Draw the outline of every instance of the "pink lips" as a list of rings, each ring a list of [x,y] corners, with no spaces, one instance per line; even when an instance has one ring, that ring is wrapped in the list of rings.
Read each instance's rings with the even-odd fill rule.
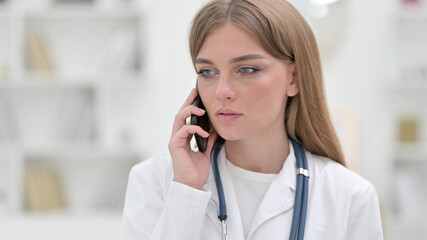
[[[236,112],[230,109],[224,108],[220,108],[216,113],[217,118],[219,121],[228,123],[231,122],[238,120],[243,114]]]

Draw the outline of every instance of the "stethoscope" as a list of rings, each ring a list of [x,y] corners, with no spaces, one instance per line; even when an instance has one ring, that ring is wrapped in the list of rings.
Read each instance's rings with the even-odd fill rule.
[[[297,175],[296,192],[292,222],[291,230],[289,239],[292,240],[299,239],[297,240],[303,239],[307,212],[309,176],[307,160],[304,149],[300,144],[291,138],[288,138],[291,140],[295,153],[297,169]],[[226,221],[227,217],[226,204],[221,178],[219,172],[217,158],[218,158],[218,154],[224,141],[223,139],[219,139],[213,148],[211,154],[211,162],[219,199],[219,208],[218,217],[221,223],[222,240],[227,240],[227,228]]]

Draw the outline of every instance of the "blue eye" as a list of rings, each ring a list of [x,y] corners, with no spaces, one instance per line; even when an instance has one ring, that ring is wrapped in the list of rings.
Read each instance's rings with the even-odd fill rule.
[[[203,69],[197,72],[197,74],[198,74],[202,77],[207,78],[211,77],[216,73],[212,70],[207,69]]]

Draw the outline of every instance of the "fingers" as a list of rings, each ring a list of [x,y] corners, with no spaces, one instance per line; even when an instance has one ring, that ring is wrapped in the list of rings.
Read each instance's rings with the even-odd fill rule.
[[[176,134],[176,136],[179,138],[185,138],[189,135],[192,135],[196,133],[205,138],[209,137],[210,134],[204,130],[199,126],[195,125],[184,125]]]
[[[196,133],[205,138],[209,137],[210,134],[204,130],[199,126],[195,125],[186,125],[182,127],[172,136],[169,145],[170,150],[173,150],[173,148],[182,148],[189,144],[188,138],[194,134]]]
[[[173,135],[183,126],[186,124],[185,120],[193,114],[199,116],[205,115],[206,111],[197,107],[192,105],[189,105],[179,111],[175,117],[174,124],[173,122],[172,135]]]
[[[198,94],[197,90],[194,88],[193,88],[181,108],[182,109],[189,105],[191,105],[194,101],[196,97]]]
[[[181,113],[183,109],[188,108],[188,106],[191,106],[198,94],[197,90],[194,88],[193,88],[184,103],[175,117],[175,118],[172,129],[172,137],[174,133],[184,125],[185,125],[185,121],[191,114],[191,109],[189,115],[187,111],[187,114],[185,115],[179,114]]]

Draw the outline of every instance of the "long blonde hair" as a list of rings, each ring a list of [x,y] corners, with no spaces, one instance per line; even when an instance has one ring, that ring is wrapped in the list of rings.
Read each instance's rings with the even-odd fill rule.
[[[330,158],[345,166],[345,162],[339,142],[332,125],[326,104],[323,86],[323,80],[319,52],[313,32],[301,14],[286,0],[213,0],[203,7],[194,18],[189,40],[191,56],[194,64],[199,50],[206,36],[227,23],[232,23],[244,29],[252,34],[269,54],[277,58],[291,63],[295,62],[298,74],[299,94],[293,97],[289,97],[285,112],[285,123],[287,134],[300,143],[310,152]]]

